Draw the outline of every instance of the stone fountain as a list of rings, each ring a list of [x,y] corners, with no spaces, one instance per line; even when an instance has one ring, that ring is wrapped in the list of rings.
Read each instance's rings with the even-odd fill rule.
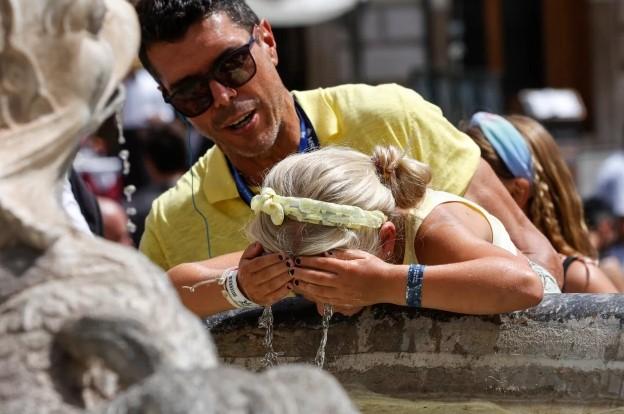
[[[0,413],[68,413],[88,411],[124,413],[239,413],[356,412],[343,390],[328,373],[306,366],[286,366],[256,374],[220,365],[210,336],[203,324],[182,306],[166,275],[135,251],[74,230],[59,203],[63,178],[75,152],[78,139],[96,129],[99,124],[120,110],[124,95],[119,86],[138,50],[138,24],[132,7],[123,0],[0,0]]]

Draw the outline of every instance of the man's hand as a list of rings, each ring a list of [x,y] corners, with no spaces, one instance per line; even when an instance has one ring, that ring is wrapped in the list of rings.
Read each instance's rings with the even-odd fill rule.
[[[358,250],[335,250],[327,253],[325,257],[299,257],[295,259],[296,267],[294,275],[295,291],[318,304],[330,304],[334,306],[336,311],[345,314],[352,314],[358,312],[361,307],[378,303],[389,302],[387,276],[390,265],[374,255]]]
[[[291,292],[294,269],[293,261],[282,253],[275,253],[263,255],[264,251],[260,243],[256,242],[247,247],[243,254],[239,263],[237,282],[240,289],[245,296],[252,301],[260,305],[270,305],[284,298]]]

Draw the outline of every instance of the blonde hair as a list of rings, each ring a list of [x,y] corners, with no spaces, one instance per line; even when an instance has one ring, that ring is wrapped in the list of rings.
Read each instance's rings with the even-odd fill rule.
[[[546,236],[557,251],[566,255],[580,255],[594,258],[598,255],[589,240],[589,233],[585,223],[582,203],[571,174],[552,135],[539,123],[531,118],[519,115],[505,117],[521,134],[528,143],[532,151],[533,171],[532,196],[529,200],[527,208],[529,220]],[[489,142],[476,126],[465,129],[481,149],[483,158],[491,165],[497,175],[502,178],[513,178],[500,159]]]
[[[375,147],[372,157],[348,148],[338,147],[327,147],[316,151],[291,155],[274,166],[263,181],[263,187],[270,187],[279,195],[289,197],[304,197],[339,204],[356,206],[366,210],[380,210],[388,217],[397,218],[397,208],[406,209],[415,207],[423,197],[431,176],[428,166],[415,160],[408,158],[396,147]],[[248,239],[260,242],[267,251],[277,252],[281,251],[294,255],[315,255],[334,248],[357,248],[374,254],[379,248],[378,229],[369,228],[351,229],[300,222],[287,217],[281,225],[275,225],[267,214],[258,214],[247,227]]]

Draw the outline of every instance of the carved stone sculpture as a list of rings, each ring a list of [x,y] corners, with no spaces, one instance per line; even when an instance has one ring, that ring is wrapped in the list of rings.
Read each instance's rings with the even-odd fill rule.
[[[0,411],[10,413],[78,412],[95,409],[105,412],[248,412],[258,406],[257,412],[295,412],[306,407],[316,412],[351,412],[355,411],[339,385],[326,373],[305,367],[288,367],[258,375],[218,366],[214,346],[203,324],[183,307],[165,275],[137,252],[73,230],[59,203],[61,180],[76,149],[77,138],[94,130],[101,122],[119,110],[124,95],[118,86],[138,50],[138,26],[132,6],[121,0],[0,0]],[[226,383],[229,393],[222,393]],[[334,403],[326,401],[332,395]]]

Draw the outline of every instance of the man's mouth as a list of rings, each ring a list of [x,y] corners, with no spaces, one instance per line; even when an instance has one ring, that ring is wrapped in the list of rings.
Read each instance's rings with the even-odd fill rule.
[[[255,111],[252,111],[248,113],[235,120],[230,124],[225,127],[233,130],[237,130],[245,127],[252,120],[253,116],[255,113]]]

